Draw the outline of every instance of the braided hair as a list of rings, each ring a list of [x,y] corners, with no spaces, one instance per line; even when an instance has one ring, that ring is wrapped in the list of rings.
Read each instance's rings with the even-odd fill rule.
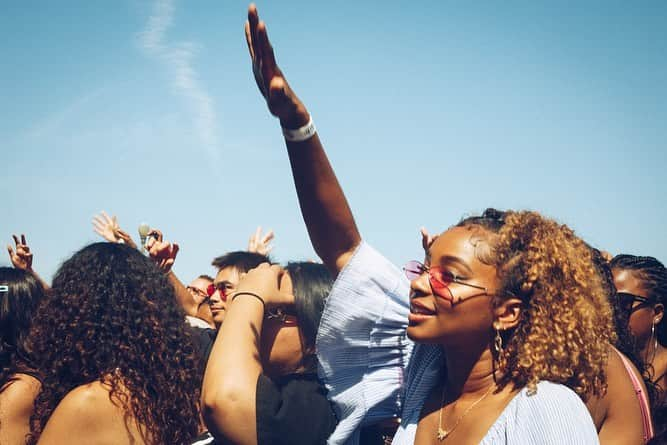
[[[611,268],[632,271],[633,276],[640,280],[644,289],[647,293],[647,297],[653,299],[660,304],[667,305],[667,270],[663,264],[654,257],[646,256],[638,256],[626,254],[620,254],[613,258],[610,264]],[[667,346],[667,317],[663,317],[656,327],[656,332],[659,343],[664,346]]]

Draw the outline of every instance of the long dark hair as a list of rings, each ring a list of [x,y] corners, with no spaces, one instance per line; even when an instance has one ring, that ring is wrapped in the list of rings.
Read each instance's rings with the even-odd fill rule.
[[[292,281],[295,300],[295,310],[305,349],[311,351],[310,360],[305,360],[307,372],[312,372],[316,370],[317,362],[315,358],[315,345],[317,332],[326,300],[333,284],[333,279],[327,268],[323,264],[308,262],[291,262],[284,268],[289,274]]]
[[[145,428],[145,441],[154,444],[172,443],[177,444],[187,443],[197,434],[199,387],[192,344],[184,325],[184,314],[177,304],[174,292],[163,273],[147,258],[128,246],[111,243],[96,243],[88,246],[76,253],[60,267],[53,281],[52,290],[38,310],[31,334],[31,342],[43,374],[43,387],[36,400],[31,422],[30,444],[36,443],[49,417],[66,394],[78,386],[98,381],[110,386],[110,397],[119,401],[128,418]]]
[[[6,291],[0,291],[0,389],[4,386],[15,373],[28,370],[34,371],[34,358],[27,344],[28,335],[37,306],[44,296],[45,291],[40,281],[31,273],[23,270],[6,267],[0,267],[0,285],[8,287]]]

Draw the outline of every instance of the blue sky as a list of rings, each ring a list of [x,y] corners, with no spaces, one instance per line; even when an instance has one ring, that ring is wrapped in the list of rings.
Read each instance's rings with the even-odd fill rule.
[[[667,130],[667,3],[663,2],[499,2],[324,2],[275,0],[257,3],[285,74],[311,111],[364,237],[397,263],[421,256],[418,229],[423,225],[435,232],[487,207],[539,210],[568,224],[593,245],[612,251],[651,255],[666,262]],[[61,262],[85,244],[97,240],[89,221],[100,209],[117,215],[122,226],[133,234],[143,220],[163,230],[167,238],[182,245],[174,270],[185,280],[212,271],[210,259],[228,250],[243,249],[257,224],[276,230],[275,256],[279,261],[314,258],[299,212],[279,125],[267,112],[252,79],[243,32],[247,3],[239,1],[123,1],[112,2],[3,2],[0,8],[0,48],[3,58],[0,82],[0,190],[4,195],[0,239],[10,243],[12,233],[25,233],[35,254],[35,268],[49,280]]]

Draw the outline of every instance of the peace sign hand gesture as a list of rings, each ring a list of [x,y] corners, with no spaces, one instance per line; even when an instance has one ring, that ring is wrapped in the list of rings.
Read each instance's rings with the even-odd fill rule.
[[[248,20],[245,25],[245,33],[249,51],[252,61],[253,71],[257,85],[267,102],[270,113],[279,118],[283,127],[293,129],[301,127],[309,122],[309,115],[305,107],[290,87],[276,63],[274,52],[269,40],[265,23],[259,20],[257,9],[255,5],[251,4],[248,11]]]
[[[11,245],[7,246],[11,262],[14,268],[28,271],[32,271],[33,254],[31,253],[24,234],[22,234],[20,241],[17,235],[12,235],[16,246],[16,251],[14,251]]]

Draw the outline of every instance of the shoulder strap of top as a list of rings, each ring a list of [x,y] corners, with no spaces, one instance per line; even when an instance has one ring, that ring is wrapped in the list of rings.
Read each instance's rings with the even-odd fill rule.
[[[640,408],[643,420],[644,440],[645,443],[654,437],[654,431],[652,421],[651,419],[650,406],[647,395],[643,389],[641,379],[635,374],[633,366],[627,357],[626,357],[615,348],[614,349],[620,358],[631,380],[634,389],[640,404]]]

